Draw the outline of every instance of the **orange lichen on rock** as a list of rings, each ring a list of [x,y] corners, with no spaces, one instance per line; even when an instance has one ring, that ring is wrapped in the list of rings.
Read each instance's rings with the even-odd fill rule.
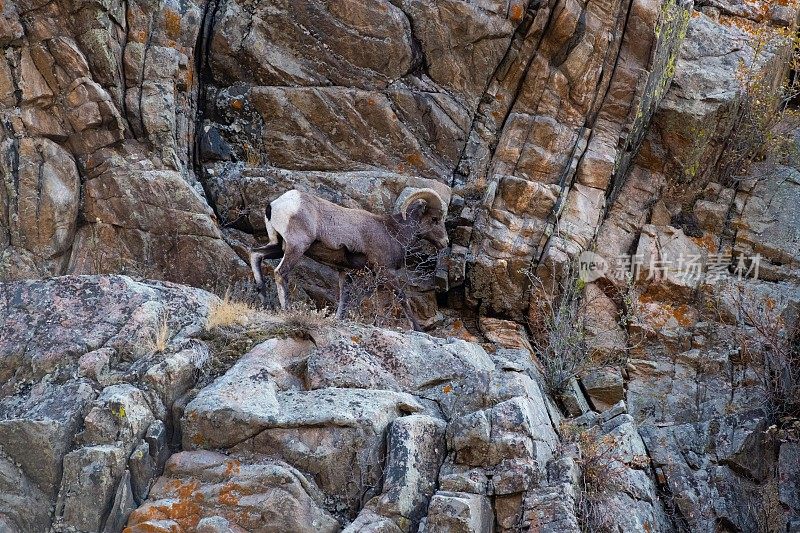
[[[178,524],[173,522],[164,520],[165,521],[151,522],[143,522],[124,528],[123,533],[181,533],[182,530]]]
[[[421,155],[418,153],[412,153],[406,157],[406,161],[411,165],[416,166],[414,167],[419,167],[423,166],[423,161]]]
[[[200,483],[195,480],[187,482],[179,480],[170,480],[165,488],[173,497],[158,503],[146,503],[131,513],[128,523],[129,528],[141,524],[162,520],[173,520],[182,528],[190,530],[194,529],[201,518],[202,504],[204,500],[203,494],[199,491]]]
[[[684,327],[689,327],[698,321],[697,312],[693,307],[686,304],[675,305],[656,299],[653,295],[644,294],[639,297],[640,311],[642,318],[654,328],[673,327],[677,326]]]
[[[511,20],[515,22],[519,21],[523,18],[524,10],[522,4],[514,4],[511,8],[510,12]]]
[[[241,461],[234,459],[233,460],[227,461],[225,471],[226,475],[230,476],[239,474],[241,470]]]
[[[238,505],[241,496],[244,491],[244,487],[234,482],[229,482],[224,484],[220,490],[218,498],[219,503],[225,505],[234,507]]]
[[[694,319],[693,309],[686,304],[682,304],[678,306],[671,309],[673,316],[682,327],[687,327],[693,324],[695,320]]]
[[[706,232],[702,237],[691,237],[691,240],[696,244],[712,253],[716,253],[718,248],[718,240],[716,236],[710,232]]]
[[[171,39],[176,40],[180,37],[181,31],[181,15],[175,11],[170,9],[166,9],[164,14],[166,34]]]

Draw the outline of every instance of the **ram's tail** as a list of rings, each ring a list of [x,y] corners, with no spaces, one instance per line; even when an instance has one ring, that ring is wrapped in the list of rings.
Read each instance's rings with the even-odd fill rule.
[[[264,220],[267,233],[269,237],[269,245],[276,245],[281,243],[281,239],[276,231],[270,221],[272,212],[271,204],[268,204],[265,208]]]

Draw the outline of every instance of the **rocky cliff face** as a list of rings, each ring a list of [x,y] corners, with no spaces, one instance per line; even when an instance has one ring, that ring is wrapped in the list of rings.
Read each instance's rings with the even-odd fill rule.
[[[578,531],[793,531],[800,528],[800,451],[789,409],[775,410],[774,380],[764,379],[764,363],[795,341],[800,297],[800,127],[790,117],[775,128],[790,149],[756,160],[746,171],[739,154],[754,104],[788,77],[798,10],[793,2],[505,0],[248,1],[244,0],[0,0],[0,262],[2,335],[0,345],[0,524],[11,531],[221,531]],[[277,326],[256,312],[249,327],[212,326],[207,319],[227,303],[210,293],[248,284],[246,249],[263,238],[263,206],[287,188],[307,189],[346,206],[389,212],[408,187],[434,187],[449,203],[447,256],[413,289],[413,308],[434,331],[434,337],[322,320],[311,327]],[[550,283],[586,249],[609,261],[635,258],[642,274],[634,285],[613,267],[581,284],[589,350],[603,361],[580,370],[564,392],[548,390],[548,367],[533,335],[541,319],[532,279]],[[331,271],[307,261],[298,276],[299,288],[317,302],[331,301],[336,279]],[[696,258],[697,269],[663,269]],[[586,473],[604,471],[607,484]]]

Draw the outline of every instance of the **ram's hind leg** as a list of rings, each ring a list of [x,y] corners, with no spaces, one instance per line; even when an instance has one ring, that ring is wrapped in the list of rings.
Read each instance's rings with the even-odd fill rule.
[[[266,290],[261,268],[262,261],[265,257],[265,254],[261,252],[251,250],[249,258],[251,268],[256,286],[256,289],[259,294],[259,296],[263,306],[266,301]]]

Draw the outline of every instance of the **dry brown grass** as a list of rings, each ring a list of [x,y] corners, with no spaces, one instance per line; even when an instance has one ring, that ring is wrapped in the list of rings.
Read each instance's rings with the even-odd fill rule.
[[[329,314],[327,309],[318,310],[306,304],[298,303],[288,310],[275,311],[259,308],[258,304],[238,299],[228,291],[210,311],[206,324],[206,333],[204,337],[211,347],[211,355],[202,373],[212,376],[221,375],[244,354],[251,350],[254,346],[271,338],[298,338],[314,340],[316,336],[334,323],[334,318]]]
[[[162,353],[166,351],[172,333],[169,326],[169,316],[166,312],[161,314],[153,326],[143,328],[138,336],[139,341],[137,350],[142,355]]]
[[[223,328],[233,331],[261,331],[272,336],[308,336],[315,331],[332,324],[333,320],[327,309],[318,310],[305,303],[299,302],[293,305],[290,309],[273,311],[262,309],[253,303],[235,299],[227,292],[217,303],[211,307],[205,328],[210,331]]]
[[[311,338],[314,333],[326,327],[331,326],[334,322],[334,317],[329,313],[328,309],[318,310],[306,305],[298,305],[293,306],[288,310],[275,312],[265,321],[265,325],[269,325],[273,335],[283,337],[296,337]]]
[[[230,291],[226,291],[225,295],[219,301],[210,308],[206,324],[207,330],[213,330],[221,327],[240,326],[246,325],[253,320],[255,315],[260,312],[253,304],[247,302],[235,300],[231,297]]]
[[[576,503],[579,522],[583,531],[589,532],[612,531],[616,530],[617,514],[622,511],[613,497],[615,493],[631,491],[626,473],[628,468],[645,469],[649,464],[649,457],[636,455],[626,462],[624,441],[620,436],[601,433],[598,427],[586,428],[567,424],[562,427],[562,435],[565,443],[576,444],[579,452],[576,462],[580,469],[578,497]]]

